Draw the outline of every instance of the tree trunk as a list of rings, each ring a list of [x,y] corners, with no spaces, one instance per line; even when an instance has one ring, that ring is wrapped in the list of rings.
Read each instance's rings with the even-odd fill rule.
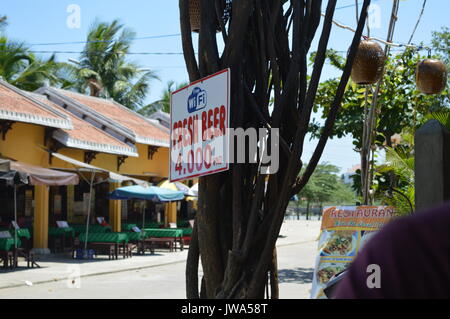
[[[290,0],[286,6],[282,0],[233,0],[230,19],[222,19],[224,10],[227,6],[225,0],[201,0],[201,21],[198,50],[194,50],[190,27],[189,0],[179,0],[183,52],[191,82],[225,68],[231,68],[231,128],[278,128],[279,132],[269,131],[269,140],[279,136],[279,169],[275,174],[267,175],[259,169],[261,163],[230,164],[230,171],[200,178],[199,203],[196,223],[197,241],[190,248],[186,269],[187,296],[195,299],[198,295],[198,283],[194,277],[198,266],[198,255],[201,261],[204,275],[200,298],[263,298],[269,270],[272,297],[278,297],[278,285],[275,246],[290,198],[301,190],[307,183],[319,161],[333,128],[350,75],[352,66],[364,27],[370,0],[365,0],[356,32],[350,47],[347,61],[321,137],[312,157],[303,175],[298,176],[304,164],[300,160],[309,126],[331,30],[337,0],[329,0],[324,18],[312,74],[308,77],[307,70],[308,52],[321,20],[322,0]],[[220,21],[222,35],[225,45],[223,51],[219,52],[215,34]],[[273,108],[270,101],[273,96]]]
[[[308,199],[307,203],[306,216],[306,220],[309,220],[310,206],[310,202]]]
[[[271,293],[270,295],[271,299],[279,299],[279,286],[278,275],[277,256],[277,252],[276,248],[274,248],[271,262],[270,271],[270,281]]]

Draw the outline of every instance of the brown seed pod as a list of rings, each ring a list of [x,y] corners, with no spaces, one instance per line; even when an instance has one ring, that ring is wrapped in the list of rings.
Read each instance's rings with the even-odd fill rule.
[[[189,0],[189,13],[190,17],[191,31],[194,32],[199,33],[201,24],[200,25],[201,17],[201,6],[200,4],[201,0]],[[221,31],[220,30],[220,26],[218,20],[217,22],[217,32]]]
[[[416,71],[416,84],[418,89],[423,93],[428,95],[441,93],[446,87],[448,73],[445,65],[442,61],[433,59],[426,59],[418,64]]]
[[[201,16],[200,9],[200,0],[189,0],[189,12],[190,18],[191,30],[194,32],[199,32],[200,28],[200,14]]]
[[[365,40],[360,43],[355,59],[352,70],[352,80],[356,83],[360,85],[364,85],[373,84],[379,81],[382,75],[384,67],[385,60],[386,60],[384,51],[378,43],[370,40]]]

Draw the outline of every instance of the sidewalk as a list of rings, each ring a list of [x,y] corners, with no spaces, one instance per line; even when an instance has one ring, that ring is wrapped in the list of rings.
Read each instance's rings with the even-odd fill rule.
[[[71,259],[69,254],[66,256],[50,256],[37,262],[42,268],[27,269],[23,267],[24,262],[19,260],[19,268],[14,271],[8,271],[0,270],[0,289],[28,286],[59,281],[68,280],[75,284],[74,280],[79,277],[85,277],[96,276],[163,266],[167,265],[184,263],[186,261],[188,249],[183,250],[185,251],[169,252],[166,250],[157,250],[154,255],[147,253],[144,255],[135,255],[131,258],[114,260],[108,260],[106,256],[103,256],[98,259],[90,260],[75,260]],[[278,247],[283,247],[301,243],[310,243],[315,241],[319,234],[320,222],[314,221],[286,221],[283,224],[277,244]]]
[[[185,262],[188,250],[185,249],[181,252],[169,252],[162,250],[157,250],[153,256],[148,252],[144,255],[135,255],[131,258],[122,259],[119,255],[119,260],[108,260],[108,256],[102,256],[92,260],[73,260],[68,253],[67,256],[50,256],[37,261],[41,268],[34,268],[28,269],[24,267],[20,267],[13,271],[8,271],[0,270],[0,289],[16,287],[33,284],[32,285],[70,279],[74,277],[84,277],[98,275],[109,274],[126,271],[136,270],[171,264]],[[19,266],[24,265],[23,261],[19,260]]]

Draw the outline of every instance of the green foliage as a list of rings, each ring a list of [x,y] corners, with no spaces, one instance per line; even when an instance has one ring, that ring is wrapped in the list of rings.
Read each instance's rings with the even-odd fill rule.
[[[411,50],[407,50],[399,55],[392,54],[388,60],[381,90],[378,98],[377,131],[381,134],[377,135],[376,145],[383,146],[386,142],[389,146],[389,138],[395,134],[402,132],[405,127],[418,126],[422,121],[425,115],[431,112],[440,111],[449,105],[450,97],[447,91],[440,95],[427,96],[416,90],[415,73],[417,63],[424,58]],[[351,82],[347,88],[339,115],[336,121],[334,132],[334,137],[352,136],[354,140],[354,146],[358,150],[362,147],[363,113],[365,102],[365,87],[358,86]],[[316,99],[315,112],[322,110],[321,118],[326,119],[331,104],[337,89],[338,79],[332,79],[321,83]],[[336,52],[328,52],[328,57],[332,62],[333,66],[342,62],[336,57]],[[312,129],[313,136],[318,137],[322,129],[321,125],[315,125]],[[372,103],[372,88],[368,96],[368,103]]]
[[[71,66],[69,72],[74,80],[74,87],[80,92],[85,93],[89,87],[89,81],[93,80],[101,86],[102,90],[99,96],[113,99],[131,109],[136,110],[140,108],[149,90],[149,82],[153,79],[157,79],[156,74],[152,71],[144,70],[137,64],[126,60],[126,54],[130,49],[132,38],[136,35],[133,31],[121,25],[117,19],[110,23],[100,22],[95,22],[88,32],[87,41],[80,58],[80,63],[76,67]]]
[[[434,118],[450,129],[450,115],[448,111],[450,96],[448,89],[438,95],[424,95],[417,90],[415,80],[416,65],[426,57],[408,48],[400,54],[392,53],[387,60],[378,100],[376,118],[376,136],[374,147],[386,150],[387,158],[386,164],[376,167],[376,157],[372,188],[375,192],[375,199],[384,203],[395,206],[403,214],[411,211],[407,198],[414,204],[414,184],[413,132],[428,119]],[[372,104],[374,87],[370,85],[366,96],[366,88],[350,82],[345,93],[343,102],[334,127],[333,137],[352,136],[355,150],[360,152],[362,145],[363,126],[364,116],[364,106]],[[332,79],[321,83],[316,99],[315,112],[321,114],[322,119],[326,119],[337,89],[339,79]],[[449,64],[450,60],[450,51],[449,47],[450,37],[449,28],[444,28],[439,32],[434,32],[432,43],[434,58],[438,58]],[[342,69],[343,58],[335,51],[328,51],[327,56],[330,63],[337,68]],[[359,171],[353,178],[355,191],[361,195],[361,175]],[[311,129],[312,137],[319,137],[323,127],[315,122]],[[403,139],[402,145],[392,145],[391,137],[398,133],[402,133]],[[393,188],[401,193],[391,192]]]
[[[444,61],[449,67],[450,63],[450,28],[448,27],[444,27],[439,31],[433,32],[432,37],[432,47]]]
[[[350,187],[344,184],[337,174],[339,173],[340,169],[333,165],[326,163],[318,165],[310,180],[303,190],[299,194],[299,198],[304,198],[311,203],[323,204],[328,203],[335,205],[354,204],[356,200],[355,194]]]
[[[426,115],[425,120],[434,120],[432,119],[439,121],[443,126],[447,128],[447,130],[450,130],[450,112],[448,111],[444,111],[440,112],[436,112],[432,113]]]
[[[47,83],[50,85],[61,86],[64,81],[57,76],[62,65],[55,60],[55,56],[45,59],[38,58],[32,53],[30,53],[27,45],[23,43],[11,40],[5,36],[0,36],[0,75],[4,80],[21,89],[29,91],[33,91]]]
[[[188,85],[188,83],[186,82],[176,85],[175,81],[169,81],[166,86],[161,95],[161,99],[143,107],[137,112],[145,116],[151,115],[153,113],[158,110],[162,110],[163,112],[170,113],[170,101],[171,93],[175,91]]]
[[[3,30],[7,25],[7,17],[5,16],[0,16],[0,31],[4,31]]]
[[[396,176],[396,184],[392,186],[392,183],[388,189],[382,189],[383,193],[379,191],[382,201],[387,205],[396,207],[396,210],[399,215],[406,215],[411,213],[411,205],[414,211],[415,199],[415,188],[414,179],[415,173],[414,168],[415,164],[414,151],[414,135],[407,131],[402,134],[402,142],[394,147],[386,147],[386,163],[377,167],[378,173],[390,173]]]

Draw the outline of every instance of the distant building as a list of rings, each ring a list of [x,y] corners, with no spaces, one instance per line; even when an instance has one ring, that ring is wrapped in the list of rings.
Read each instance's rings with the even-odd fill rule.
[[[353,185],[353,176],[356,175],[356,171],[361,169],[361,167],[358,163],[358,165],[355,165],[351,168],[345,173],[341,176],[341,178],[344,184],[351,185]]]
[[[149,119],[153,122],[155,122],[168,129],[170,129],[170,122],[171,122],[170,118],[170,114],[165,112],[161,110],[158,110],[149,116],[148,119]]]
[[[169,174],[170,142],[170,130],[155,120],[150,120],[112,100],[93,97],[74,92],[51,87],[43,87],[32,93],[23,91],[0,79],[0,159],[9,165],[2,165],[0,189],[0,228],[8,228],[13,220],[17,219],[21,227],[33,229],[33,247],[37,253],[47,253],[55,233],[57,221],[66,221],[72,225],[85,225],[87,217],[86,212],[87,195],[92,194],[92,216],[102,217],[108,220],[114,232],[122,232],[122,223],[141,221],[142,218],[135,205],[129,205],[124,201],[109,200],[109,192],[130,182],[140,180],[155,185],[167,179]],[[20,183],[25,184],[17,188],[17,209],[14,208],[13,192],[7,184],[17,169],[10,169],[13,165],[21,168]],[[177,222],[177,207],[173,204],[166,204],[164,220],[165,224]],[[90,189],[89,178],[95,178],[95,186]],[[156,206],[151,207],[156,212]]]

